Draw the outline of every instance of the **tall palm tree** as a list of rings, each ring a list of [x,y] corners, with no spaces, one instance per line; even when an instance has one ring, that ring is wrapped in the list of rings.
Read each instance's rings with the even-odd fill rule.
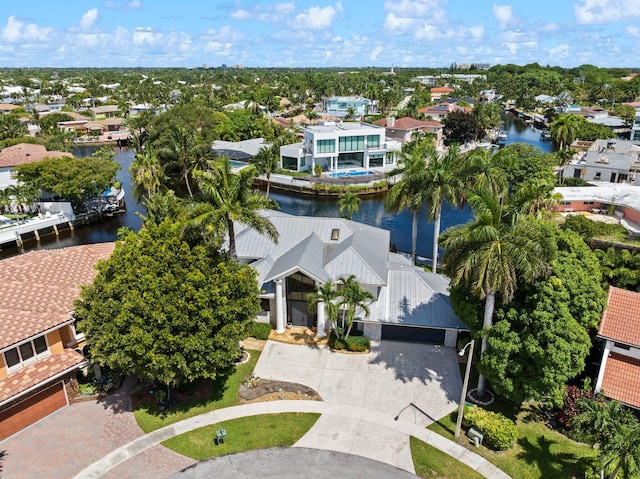
[[[146,198],[150,199],[160,187],[165,177],[161,164],[154,150],[148,147],[136,154],[135,158],[130,165],[129,170],[134,186],[133,194],[139,201],[146,193]]]
[[[277,203],[252,190],[252,186],[256,173],[255,168],[251,166],[242,169],[236,173],[232,172],[230,163],[228,158],[220,158],[212,164],[212,170],[198,170],[194,172],[201,194],[189,206],[190,219],[187,225],[200,228],[205,236],[210,236],[221,245],[226,233],[229,239],[229,253],[235,260],[237,257],[234,222],[244,224],[267,236],[277,243],[278,239],[278,233],[271,221],[259,212],[265,209],[278,209]]]
[[[196,169],[202,166],[206,161],[208,153],[210,149],[209,145],[198,142],[196,135],[190,130],[184,126],[174,125],[169,129],[169,137],[170,145],[168,149],[169,153],[174,161],[178,164],[190,198],[193,198],[193,193],[189,179]]]
[[[339,296],[339,293],[332,281],[328,281],[317,287],[316,292],[310,293],[307,297],[308,307],[310,311],[323,304],[326,319],[331,324],[331,328],[337,336],[337,325],[338,313],[339,315],[337,300]],[[320,330],[318,333],[323,334],[326,332]]]
[[[428,207],[428,218],[434,222],[433,248],[432,255],[432,272],[436,274],[438,258],[438,240],[440,233],[442,206],[443,201],[447,201],[452,206],[457,206],[461,200],[462,192],[465,185],[461,173],[461,162],[458,144],[450,146],[444,155],[440,155],[431,142],[427,142],[426,153],[429,159],[426,170],[425,181],[425,190]]]
[[[411,211],[413,215],[412,226],[412,236],[411,261],[415,266],[416,258],[418,215],[419,209],[428,198],[427,191],[425,187],[426,177],[426,161],[421,148],[415,148],[408,152],[401,153],[401,160],[404,164],[400,170],[402,174],[402,179],[395,184],[389,191],[385,199],[385,210],[389,212],[393,211],[397,212],[407,209]]]
[[[346,340],[349,336],[357,311],[362,310],[366,319],[370,313],[369,304],[375,300],[375,296],[370,292],[362,288],[356,279],[356,275],[350,275],[348,278],[340,278],[342,283],[342,287],[339,291],[341,297],[340,304],[343,309],[343,319],[342,317],[343,329],[346,321],[347,326],[347,330],[344,336]]]
[[[549,129],[553,140],[560,145],[560,151],[566,148],[573,143],[573,141],[577,138],[580,119],[580,118],[572,114],[561,114],[550,124]]]
[[[498,153],[488,149],[479,148],[473,150],[464,158],[463,169],[466,180],[472,187],[490,191],[497,195],[503,193],[507,187],[506,171],[513,165],[513,156],[510,150],[506,149],[501,149]]]
[[[267,145],[261,148],[254,158],[252,162],[255,166],[258,173],[265,175],[267,180],[266,197],[268,198],[270,191],[270,183],[271,175],[279,169],[280,157],[280,148],[282,145],[282,140],[276,139],[271,145]]]
[[[353,215],[359,211],[359,206],[361,201],[360,197],[356,194],[350,191],[347,191],[339,196],[339,212],[344,215],[347,219],[351,220]]]
[[[440,238],[445,252],[443,262],[445,271],[451,279],[454,286],[460,284],[468,285],[473,293],[485,300],[481,354],[485,353],[487,346],[487,330],[492,327],[496,294],[500,296],[505,303],[511,300],[515,292],[518,279],[530,283],[549,272],[549,266],[553,253],[553,248],[530,219],[508,207],[507,197],[494,195],[487,191],[480,190],[470,194],[466,199],[474,211],[474,218],[471,222],[447,229]],[[485,378],[480,374],[477,391],[480,396],[485,395]]]

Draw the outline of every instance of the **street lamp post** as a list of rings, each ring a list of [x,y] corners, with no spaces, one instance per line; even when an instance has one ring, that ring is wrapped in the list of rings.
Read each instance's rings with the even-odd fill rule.
[[[470,346],[463,385],[456,426],[455,433],[455,437],[459,438],[460,433],[464,407],[465,403],[470,373],[472,358],[474,349],[474,345],[475,341],[471,340],[470,342],[466,344],[458,354],[463,357],[466,349]]]

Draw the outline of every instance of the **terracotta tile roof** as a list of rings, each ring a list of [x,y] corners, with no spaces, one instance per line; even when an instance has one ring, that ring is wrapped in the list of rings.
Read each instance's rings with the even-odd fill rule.
[[[607,360],[603,380],[601,387],[606,397],[616,400],[640,409],[640,360],[615,353],[611,353]]]
[[[34,163],[42,160],[47,157],[51,158],[72,157],[70,153],[55,151],[47,151],[43,145],[21,143],[16,145],[4,148],[0,153],[0,167],[11,167],[23,164]]]
[[[0,106],[0,111],[12,111],[20,107],[19,105],[16,105],[8,103],[1,103]]]
[[[72,369],[79,364],[84,361],[84,357],[80,354],[71,349],[65,349],[62,353],[56,354],[35,363],[7,377],[0,379],[0,402],[3,402],[32,387],[45,382],[56,375]]]
[[[90,283],[97,272],[94,267],[99,260],[107,259],[113,251],[114,243],[105,243],[57,249],[34,251],[0,261],[0,350],[20,341],[36,335],[71,319],[68,313],[73,309],[73,301],[79,294],[79,285]]]
[[[394,126],[389,128],[400,130],[407,130],[423,128],[427,127],[430,128],[442,128],[445,126],[440,122],[432,120],[419,120],[409,117],[405,117],[394,120]],[[374,121],[374,124],[381,126],[387,126],[387,119],[381,119]]]
[[[434,93],[447,93],[454,92],[455,90],[449,87],[434,87],[430,89],[430,92]]]
[[[598,335],[605,338],[640,347],[640,293],[625,290],[610,286],[609,290],[607,306],[603,313]]]

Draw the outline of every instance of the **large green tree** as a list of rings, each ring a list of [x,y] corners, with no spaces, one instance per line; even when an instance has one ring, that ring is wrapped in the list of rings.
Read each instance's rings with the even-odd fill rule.
[[[97,266],[98,273],[92,284],[82,288],[81,298],[75,302],[74,316],[78,319],[78,329],[86,334],[93,361],[139,377],[146,381],[158,381],[172,387],[201,378],[214,378],[237,358],[238,342],[247,335],[247,325],[259,310],[259,291],[254,270],[248,266],[239,264],[224,254],[201,246],[191,246],[181,239],[182,226],[169,220],[157,225],[151,222],[138,233],[131,232],[118,242],[111,257]]]
[[[478,123],[476,116],[473,113],[461,111],[455,111],[450,113],[443,119],[444,127],[444,133],[447,144],[457,143],[462,144],[482,138],[484,131]]]

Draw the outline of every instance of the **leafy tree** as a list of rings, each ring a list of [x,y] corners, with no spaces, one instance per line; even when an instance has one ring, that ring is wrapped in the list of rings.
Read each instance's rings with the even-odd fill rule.
[[[503,148],[499,152],[495,153],[490,150],[479,148],[471,151],[465,157],[462,166],[466,180],[472,187],[493,192],[495,194],[502,194],[508,186],[506,172],[512,169],[513,160],[513,156],[508,148]]]
[[[478,126],[484,131],[498,128],[502,121],[502,106],[498,103],[487,103],[475,102],[473,109],[473,115],[475,116]]]
[[[43,116],[40,120],[41,131],[51,134],[53,131],[58,129],[58,123],[66,121],[73,121],[74,119],[71,115],[64,113],[54,113],[56,112]]]
[[[631,124],[635,117],[636,110],[633,106],[624,104],[619,104],[614,107],[614,113],[623,119],[624,119],[627,124]]]
[[[444,133],[447,144],[457,143],[462,144],[476,140],[484,135],[484,131],[480,126],[475,116],[471,113],[460,111],[455,111],[448,114],[443,120],[444,126]]]
[[[173,125],[169,131],[169,146],[162,151],[167,155],[166,161],[176,164],[180,171],[181,179],[183,180],[190,198],[193,198],[193,194],[189,180],[195,170],[202,167],[206,163],[210,147],[208,144],[202,143],[193,131],[180,125]]]
[[[266,175],[267,183],[266,195],[268,199],[270,191],[270,185],[271,175],[279,169],[280,155],[280,148],[282,145],[281,141],[275,141],[270,145],[266,145],[262,147],[253,159],[252,162],[255,166],[258,173]]]
[[[150,221],[158,225],[168,218],[172,221],[182,221],[184,216],[184,200],[175,195],[172,189],[165,192],[158,192],[152,195],[151,198],[144,198],[143,203],[147,211],[146,216],[140,215],[145,222]]]
[[[263,196],[258,192],[251,189],[256,172],[254,167],[245,167],[236,173],[232,172],[228,158],[220,158],[213,165],[213,170],[196,171],[196,179],[199,185],[200,193],[188,207],[189,220],[188,225],[201,231],[204,236],[210,238],[219,246],[227,235],[229,242],[229,252],[233,259],[237,258],[235,239],[235,232],[234,221],[246,225],[267,236],[277,243],[278,233],[270,220],[261,214],[262,209],[278,209],[277,203]]]
[[[362,288],[356,279],[356,275],[351,275],[345,278],[340,278],[342,286],[339,291],[340,295],[339,303],[343,312],[342,320],[343,328],[347,325],[347,330],[344,336],[344,340],[349,337],[357,311],[361,310],[364,314],[365,319],[370,315],[369,304],[375,300],[375,296],[370,292]]]
[[[347,219],[351,220],[353,215],[359,211],[359,207],[361,200],[359,196],[351,191],[348,191],[340,195],[339,200],[339,212],[344,215]]]
[[[640,292],[640,254],[631,252],[625,249],[618,252],[613,248],[609,248],[605,251],[601,250],[596,250],[595,252],[599,259],[603,277],[605,284],[632,291]]]
[[[39,162],[20,165],[16,168],[17,176],[19,180],[40,190],[52,193],[69,200],[76,204],[82,200],[90,192],[94,193],[105,190],[111,186],[115,180],[116,174],[121,166],[113,160],[105,160],[94,157],[79,158],[71,157],[63,158],[46,158]]]
[[[308,307],[311,312],[316,308],[320,307],[324,308],[326,320],[328,320],[337,337],[338,337],[337,323],[339,312],[337,301],[339,297],[339,293],[332,281],[328,281],[318,286],[316,292],[310,293],[307,297]],[[319,333],[324,334],[324,330]]]
[[[549,272],[549,262],[555,254],[554,248],[537,223],[508,208],[508,198],[503,195],[499,196],[481,190],[468,194],[467,201],[474,211],[474,219],[469,223],[450,228],[443,233],[441,240],[445,252],[443,263],[446,274],[450,277],[454,287],[463,284],[477,297],[485,300],[481,354],[487,350],[487,335],[493,324],[493,319],[496,294],[501,297],[503,303],[508,303],[513,298],[519,280],[525,283],[530,283]],[[478,382],[478,394],[485,395],[485,376],[481,375]]]
[[[21,123],[17,117],[13,115],[0,115],[0,140],[2,140],[24,136],[26,136],[28,133],[27,129],[23,123]]]
[[[247,326],[259,310],[259,291],[254,270],[217,252],[212,253],[203,246],[191,246],[181,239],[181,225],[166,221],[158,225],[150,223],[136,234],[131,232],[118,242],[111,257],[97,266],[98,273],[92,284],[82,288],[81,298],[75,302],[74,316],[78,319],[78,328],[86,334],[93,360],[98,363],[137,376],[146,381],[158,381],[171,387],[202,378],[214,379],[233,362],[237,355],[237,343],[246,336]]]
[[[162,184],[165,177],[162,167],[157,156],[152,148],[150,147],[138,152],[130,165],[129,170],[134,186],[133,195],[140,200],[146,195],[147,200],[151,199]]]

